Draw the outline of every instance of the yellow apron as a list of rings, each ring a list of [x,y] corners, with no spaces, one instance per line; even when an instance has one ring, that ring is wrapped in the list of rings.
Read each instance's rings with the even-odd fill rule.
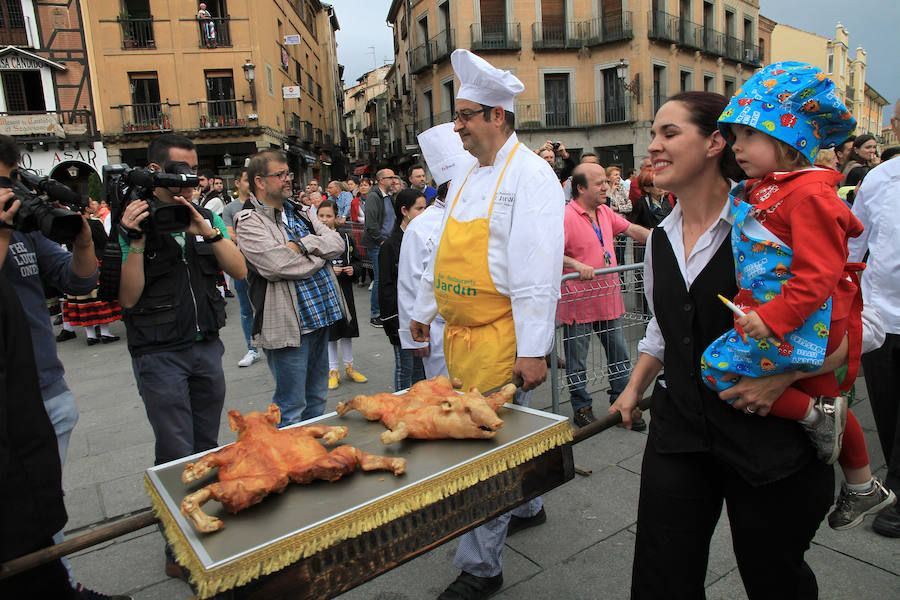
[[[473,385],[483,392],[511,381],[517,346],[510,298],[497,291],[490,273],[488,261],[489,224],[498,189],[505,173],[520,144],[516,143],[498,177],[487,217],[466,222],[459,222],[451,215],[473,167],[466,176],[455,197],[439,246],[434,269],[434,292],[439,311],[446,321],[443,344],[446,362],[450,376],[460,378],[466,390]]]

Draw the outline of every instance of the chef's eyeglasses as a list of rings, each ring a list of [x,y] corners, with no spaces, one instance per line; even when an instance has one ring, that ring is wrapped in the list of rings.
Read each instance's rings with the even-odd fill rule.
[[[259,175],[266,178],[277,178],[283,181],[285,180],[290,181],[294,179],[294,173],[287,171],[282,171],[278,173]]]
[[[472,119],[475,115],[485,113],[491,111],[494,107],[487,106],[483,106],[482,109],[473,111],[469,110],[457,111],[452,114],[452,121],[459,121],[465,123]]]

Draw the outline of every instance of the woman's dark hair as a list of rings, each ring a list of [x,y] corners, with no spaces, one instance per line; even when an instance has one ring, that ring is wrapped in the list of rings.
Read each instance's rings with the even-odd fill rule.
[[[437,187],[437,192],[436,199],[443,201],[446,199],[447,194],[449,187],[449,181],[442,184]]]
[[[319,205],[316,212],[318,213],[318,210],[324,207],[331,208],[335,216],[339,215],[338,214],[338,208],[337,204],[334,200],[328,199],[324,199]]]
[[[668,101],[678,101],[686,107],[690,116],[690,120],[704,136],[708,136],[718,130],[717,122],[719,117],[728,105],[729,100],[725,96],[716,93],[699,91],[688,91],[679,93],[669,98]],[[739,181],[745,179],[746,175],[737,163],[730,145],[727,145],[720,156],[719,165],[722,176],[730,180]]]
[[[413,207],[418,199],[425,197],[423,192],[412,188],[406,188],[398,193],[393,202],[395,211],[395,221],[393,231],[398,231],[404,216],[401,209],[404,208],[408,211]]]
[[[872,134],[863,134],[856,137],[853,141],[852,149],[850,149],[849,156],[847,163],[851,161],[855,161],[866,167],[870,166],[870,162],[859,155],[858,150],[867,142],[876,139]]]
[[[893,146],[888,148],[883,151],[881,157],[883,163],[891,159],[900,154],[900,146]]]

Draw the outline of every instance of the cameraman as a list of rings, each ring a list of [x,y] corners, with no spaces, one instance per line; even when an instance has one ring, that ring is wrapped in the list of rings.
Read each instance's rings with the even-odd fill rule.
[[[547,140],[544,145],[537,150],[537,154],[549,164],[558,178],[561,184],[569,178],[575,166],[574,160],[570,156],[565,147],[561,141],[554,142]]]
[[[122,212],[119,235],[123,259],[119,293],[136,382],[156,438],[155,465],[218,446],[217,437],[225,393],[225,383],[221,360],[224,350],[217,331],[225,324],[224,302],[216,287],[217,274],[221,269],[237,279],[246,278],[246,262],[228,235],[224,222],[209,210],[189,203],[192,188],[172,189],[157,187],[152,194],[162,203],[180,203],[190,208],[192,219],[186,233],[160,233],[155,231],[147,201],[139,199],[130,202]],[[149,169],[161,172],[168,161],[184,162],[196,172],[198,157],[194,143],[181,135],[169,134],[155,138],[148,148]],[[167,575],[177,576],[178,567],[166,565]]]

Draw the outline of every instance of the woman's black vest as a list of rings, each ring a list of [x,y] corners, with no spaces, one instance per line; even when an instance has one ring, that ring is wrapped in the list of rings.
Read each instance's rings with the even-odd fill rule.
[[[192,234],[184,233],[185,246],[183,254],[180,243],[170,234],[159,234],[148,236],[144,254],[144,287],[141,297],[134,307],[123,312],[127,333],[129,350],[133,356],[162,351],[178,350],[189,346],[201,336],[205,339],[218,338],[218,330],[225,325],[225,305],[217,286],[217,276],[220,269],[211,244],[199,241]],[[207,209],[194,207],[212,224],[214,214]]]
[[[725,239],[712,259],[687,290],[668,237],[662,228],[655,228],[651,237],[654,313],[665,341],[665,389],[658,384],[653,392],[652,417],[649,439],[659,453],[708,452],[734,468],[749,484],[757,486],[781,479],[797,471],[815,457],[811,443],[797,422],[772,416],[760,417],[735,410],[701,382],[700,357],[709,344],[733,327],[733,315],[717,298],[717,293],[732,299],[737,291],[730,237]]]

